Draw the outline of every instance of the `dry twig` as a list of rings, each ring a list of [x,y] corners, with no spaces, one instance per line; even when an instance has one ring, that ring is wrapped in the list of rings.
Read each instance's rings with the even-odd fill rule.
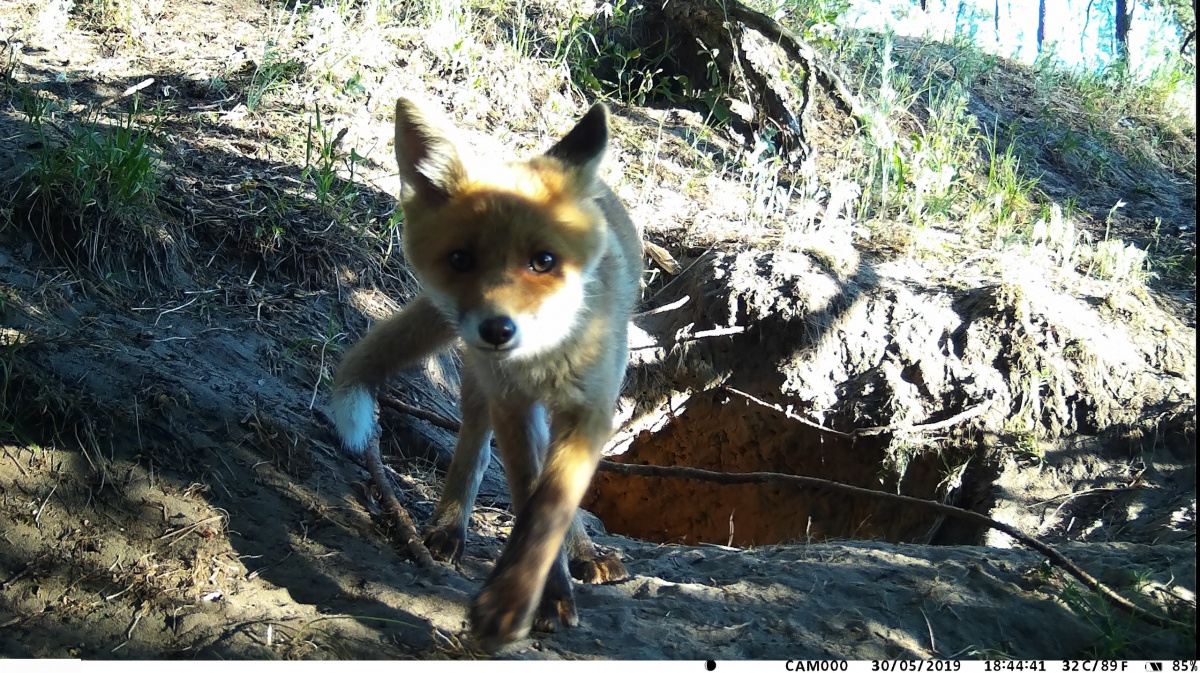
[[[419,567],[426,569],[434,569],[435,563],[429,551],[424,545],[411,517],[397,499],[386,475],[380,452],[378,435],[369,442],[364,460],[379,493],[380,501],[385,511],[390,517],[401,543],[410,556]]]
[[[97,104],[96,109],[99,110],[110,106],[152,85],[156,79],[148,78],[129,87],[119,94],[106,99]]]

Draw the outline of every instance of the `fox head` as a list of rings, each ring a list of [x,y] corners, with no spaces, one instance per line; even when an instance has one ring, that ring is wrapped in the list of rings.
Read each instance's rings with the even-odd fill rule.
[[[528,357],[551,349],[572,335],[585,308],[585,298],[606,246],[607,222],[594,197],[599,186],[597,170],[608,142],[608,110],[601,104],[594,105],[570,132],[544,154],[525,161],[496,165],[466,165],[451,139],[452,129],[405,98],[396,106],[395,149],[403,186],[401,199],[405,214],[402,247],[430,299],[454,325],[468,346],[503,357]]]

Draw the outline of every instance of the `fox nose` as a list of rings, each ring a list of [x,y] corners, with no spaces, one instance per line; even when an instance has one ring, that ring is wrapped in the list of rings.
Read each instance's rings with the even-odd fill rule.
[[[503,346],[511,340],[516,332],[516,326],[510,318],[505,316],[486,319],[479,325],[479,332],[482,339],[489,344],[498,347]]]

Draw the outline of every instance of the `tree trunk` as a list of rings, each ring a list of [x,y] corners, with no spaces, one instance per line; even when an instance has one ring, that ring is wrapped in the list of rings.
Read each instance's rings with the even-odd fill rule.
[[[1045,40],[1046,6],[1046,0],[1039,0],[1038,13],[1037,36],[1037,53],[1040,57]]]
[[[1128,47],[1128,36],[1132,21],[1133,13],[1137,0],[1115,0],[1115,10],[1116,44],[1118,57],[1127,62],[1130,58]]]

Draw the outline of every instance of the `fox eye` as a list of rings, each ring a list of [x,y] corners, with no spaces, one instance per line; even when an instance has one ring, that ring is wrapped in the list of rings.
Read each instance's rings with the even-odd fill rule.
[[[452,251],[448,257],[448,262],[452,270],[461,273],[465,273],[473,270],[475,263],[475,257],[469,252],[461,249]]]
[[[537,273],[546,273],[553,269],[556,262],[556,258],[554,254],[546,251],[535,253],[530,262],[530,268]]]

